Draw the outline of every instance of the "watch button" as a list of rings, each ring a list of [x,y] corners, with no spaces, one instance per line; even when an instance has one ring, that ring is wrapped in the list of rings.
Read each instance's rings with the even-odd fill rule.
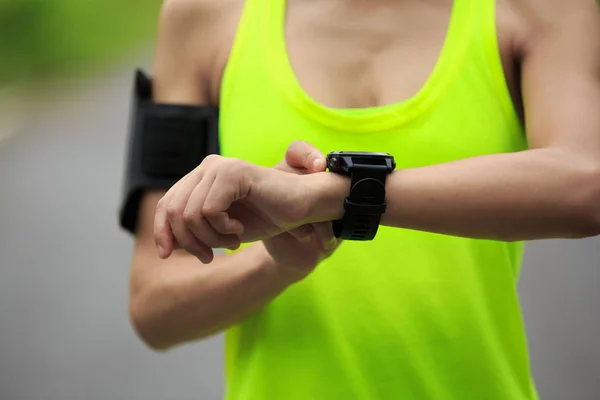
[[[338,168],[339,164],[339,160],[336,158],[334,157],[329,159],[328,166],[330,169],[334,169]]]

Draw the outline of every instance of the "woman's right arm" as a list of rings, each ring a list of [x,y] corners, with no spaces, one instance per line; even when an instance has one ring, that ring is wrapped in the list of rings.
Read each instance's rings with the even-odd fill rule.
[[[218,255],[210,265],[205,265],[189,253],[178,250],[166,261],[159,258],[153,236],[153,223],[156,207],[164,192],[149,192],[143,198],[139,214],[130,278],[129,308],[131,321],[140,338],[150,347],[156,350],[164,350],[176,345],[206,337],[241,321],[281,293],[294,280],[279,268],[262,243],[256,243],[230,255]],[[223,44],[215,33],[223,29],[222,16],[227,14],[223,8],[232,2],[213,0],[167,0],[161,12],[153,72],[155,102],[203,105],[210,104],[208,78],[218,46]]]
[[[211,264],[205,265],[192,255],[182,250],[177,250],[166,261],[159,258],[153,238],[153,219],[156,205],[163,193],[154,192],[146,195],[141,208],[130,278],[130,317],[139,336],[148,346],[156,350],[165,350],[177,345],[207,337],[240,322],[274,298],[295,280],[278,267],[261,242],[255,243],[235,253],[227,255],[217,255]]]

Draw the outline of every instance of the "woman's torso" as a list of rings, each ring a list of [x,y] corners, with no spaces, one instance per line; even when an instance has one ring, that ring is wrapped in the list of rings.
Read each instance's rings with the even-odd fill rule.
[[[332,150],[386,151],[395,155],[399,168],[412,168],[486,154],[522,150],[527,145],[517,117],[522,114],[516,69],[524,27],[508,4],[500,1],[495,13],[492,0],[451,0],[370,2],[339,0],[249,0],[224,2],[225,22],[218,38],[219,46],[210,71],[211,101],[221,108],[220,137],[223,154],[267,166],[275,165],[291,140],[307,140],[326,152]],[[472,399],[535,399],[515,285],[519,274],[522,244],[467,239],[382,227],[375,241],[364,243],[345,242],[332,257],[323,262],[309,278],[293,286],[258,313],[227,333],[228,399],[258,399]]]

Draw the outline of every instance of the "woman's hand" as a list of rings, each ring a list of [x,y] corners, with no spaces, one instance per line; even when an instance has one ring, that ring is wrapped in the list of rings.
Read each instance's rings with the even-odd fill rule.
[[[272,238],[289,230],[289,237],[309,243],[326,242],[322,249],[331,248],[329,233],[330,225],[327,221],[320,224],[303,224],[309,210],[311,190],[300,175],[325,170],[325,158],[317,149],[305,142],[294,142],[287,150],[285,159],[275,168],[271,169],[261,167],[239,160],[210,155],[195,169],[173,186],[159,202],[156,211],[154,232],[159,254],[162,258],[167,258],[175,248],[182,248],[206,263],[212,261],[214,248],[236,249],[243,242],[254,241]],[[286,237],[278,238],[276,242],[282,244]],[[269,248],[274,250],[271,242]]]
[[[319,262],[331,255],[340,243],[333,235],[331,222],[320,222],[305,225],[263,241],[266,249],[278,267],[292,274],[301,279],[313,270]],[[324,172],[326,168],[325,157],[313,146],[308,143],[297,141],[288,147],[285,158],[275,168],[283,171],[301,175],[311,173]]]

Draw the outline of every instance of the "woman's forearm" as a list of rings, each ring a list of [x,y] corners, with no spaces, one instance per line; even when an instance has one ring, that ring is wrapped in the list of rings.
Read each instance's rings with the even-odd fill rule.
[[[600,171],[597,166],[587,165],[557,150],[530,150],[525,152],[482,156],[438,165],[395,171],[388,178],[386,189],[387,210],[382,219],[384,225],[465,237],[508,241],[550,238],[565,238],[594,236],[600,234]],[[349,193],[349,179],[326,173],[314,178],[319,180],[316,198],[313,202],[313,219],[339,219],[343,214],[343,200]]]
[[[195,257],[183,252],[177,252],[167,260],[152,259],[153,265],[141,258],[134,261],[134,268],[152,268],[152,272],[147,274],[147,281],[139,284],[139,290],[132,284],[130,313],[138,334],[149,346],[157,350],[164,350],[183,343],[201,339],[221,331],[241,321],[259,309],[279,294],[294,281],[294,277],[284,275],[267,253],[262,242],[257,242],[235,253],[226,255],[218,255],[211,264],[203,265]]]

